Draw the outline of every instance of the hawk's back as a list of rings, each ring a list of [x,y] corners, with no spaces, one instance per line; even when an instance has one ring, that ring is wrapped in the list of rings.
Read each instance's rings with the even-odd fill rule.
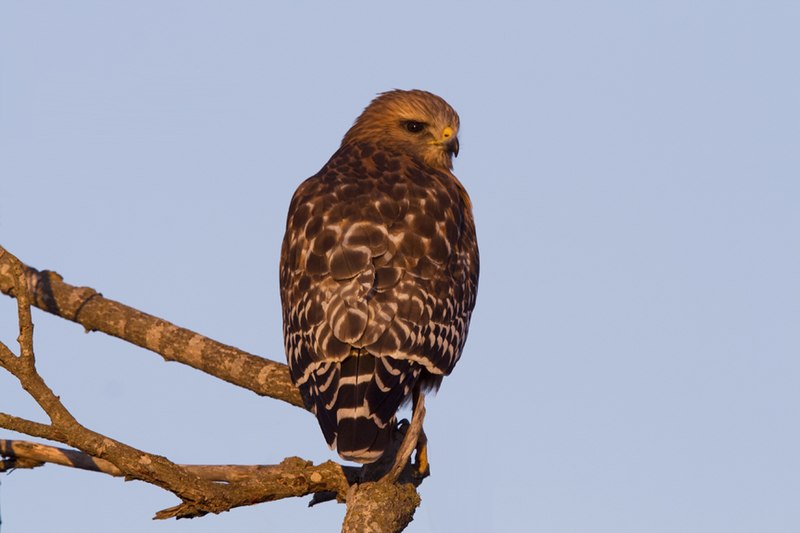
[[[370,463],[384,453],[396,412],[416,384],[437,387],[443,375],[449,374],[461,355],[476,297],[479,266],[477,243],[469,199],[462,185],[449,171],[435,169],[412,157],[366,142],[344,145],[318,173],[304,182],[295,193],[290,206],[281,257],[280,284],[283,309],[285,346],[292,377],[309,409],[316,414],[329,446],[335,445],[343,458]]]

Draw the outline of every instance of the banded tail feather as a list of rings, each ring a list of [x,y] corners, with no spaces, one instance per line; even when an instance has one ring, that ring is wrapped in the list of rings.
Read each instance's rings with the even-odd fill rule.
[[[389,444],[395,423],[395,414],[402,403],[408,399],[422,369],[420,365],[412,361],[396,359],[388,356],[376,357],[363,350],[353,350],[350,356],[340,362],[330,361],[319,364],[312,372],[309,380],[300,386],[312,401],[312,409],[315,413],[327,442],[344,459],[361,463],[371,463],[380,458]]]

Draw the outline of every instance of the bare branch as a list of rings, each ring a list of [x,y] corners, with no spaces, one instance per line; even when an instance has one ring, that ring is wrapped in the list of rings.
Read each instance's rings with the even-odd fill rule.
[[[33,356],[33,325],[31,320],[29,290],[27,284],[27,279],[24,275],[23,266],[19,260],[0,246],[0,262],[4,259],[10,263],[13,274],[13,281],[15,293],[19,295],[17,299],[19,328],[20,332],[18,339],[21,357],[24,359],[32,360]]]
[[[298,458],[290,458],[277,465],[174,465],[207,482],[223,482],[211,484],[217,490],[206,495],[205,499],[184,500],[180,505],[156,513],[156,519],[197,517],[211,512],[219,513],[233,508],[291,497],[298,497],[315,493],[334,494],[336,499],[343,502],[350,483],[344,471],[349,470],[350,477],[355,477],[353,469],[346,469],[335,463],[329,461],[317,466]],[[0,472],[18,468],[34,468],[47,463],[97,472],[128,479],[135,478],[126,471],[115,466],[112,462],[89,455],[83,452],[19,440],[0,440]]]
[[[234,507],[254,504],[291,497],[297,497],[319,492],[335,492],[338,500],[343,501],[349,487],[349,483],[340,465],[329,460],[315,467],[311,462],[295,457],[286,459],[276,466],[263,468],[256,477],[225,485],[227,491],[231,492],[231,506],[227,509],[213,510],[217,513]],[[195,517],[203,514],[208,511],[197,507],[194,502],[185,502],[180,505],[156,513],[156,519]]]
[[[24,441],[14,440],[0,440],[0,456],[8,459],[12,459],[16,462],[25,461],[29,464],[39,464],[50,463],[85,470],[100,472],[113,476],[123,476],[122,472],[111,463],[102,459],[94,458],[84,453],[78,451]]]
[[[116,477],[124,477],[124,473],[111,463],[76,450],[41,444],[28,441],[0,439],[0,456],[9,459],[23,459],[33,462],[54,464],[67,467],[107,474]],[[307,475],[312,476],[315,471],[312,463],[293,458],[279,465],[178,465],[203,479],[220,482],[234,483],[242,481],[256,481],[263,482],[268,479],[275,479],[286,474],[290,470],[297,471],[298,467],[309,470]],[[357,469],[349,469],[352,476]],[[335,485],[339,483],[337,478]]]
[[[420,402],[390,472],[382,480],[353,484],[357,480],[376,479],[369,469],[357,470],[329,461],[317,466],[298,458],[288,458],[278,465],[262,466],[218,465],[178,465],[163,457],[139,450],[84,427],[72,415],[36,371],[33,344],[33,326],[30,316],[30,304],[83,325],[88,330],[99,330],[160,354],[168,361],[177,361],[258,393],[302,407],[302,402],[290,379],[285,365],[264,359],[220,343],[103,297],[92,289],[69,286],[55,273],[38,271],[24,265],[0,246],[0,292],[17,298],[20,332],[20,357],[0,342],[0,365],[10,372],[50,418],[51,425],[43,424],[0,413],[0,427],[66,444],[77,449],[73,450],[20,441],[0,440],[0,471],[12,468],[32,468],[49,462],[147,482],[170,491],[181,499],[180,505],[156,513],[156,518],[183,518],[223,512],[239,506],[310,494],[318,494],[317,502],[335,499],[348,505],[343,531],[402,531],[411,520],[420,501],[415,488],[422,478],[412,478],[412,483],[397,482],[408,471],[410,455],[420,435],[425,403]]]
[[[5,345],[0,344],[0,363],[19,380],[21,385],[46,413],[51,421],[50,427],[7,416],[5,422],[17,429],[30,429],[49,438],[55,438],[90,455],[107,461],[124,473],[127,478],[139,479],[163,488],[177,495],[191,510],[194,515],[227,510],[238,504],[233,492],[222,489],[219,484],[203,479],[162,457],[147,453],[90,430],[79,424],[37,372],[34,363],[32,332],[28,303],[27,278],[22,266],[14,256],[0,247],[0,258],[13,275],[12,285],[17,296],[19,310],[21,356],[16,358]],[[240,497],[249,491],[237,491]]]
[[[245,505],[320,492],[332,492],[343,498],[348,489],[349,484],[342,468],[334,462],[327,462],[317,466],[298,458],[288,458],[278,465],[179,465],[184,469],[200,478],[210,481],[225,482],[234,496],[231,500],[231,507]],[[10,460],[10,468],[30,468],[46,463],[102,473],[117,477],[128,477],[124,472],[108,461],[94,457],[79,451],[18,440],[0,440],[0,457]],[[197,513],[198,507],[192,503],[185,503],[157,514],[158,519],[180,516],[190,510]]]
[[[302,399],[291,381],[286,365],[260,357],[221,343],[115,301],[106,298],[92,288],[72,286],[64,282],[61,276],[51,271],[40,271],[21,264],[29,290],[31,304],[52,314],[80,324],[88,331],[100,331],[162,355],[165,360],[179,362],[261,395],[281,400],[296,406],[303,407]],[[21,292],[14,274],[14,263],[9,254],[0,246],[0,292],[18,298]]]
[[[380,481],[351,486],[347,498],[347,510],[342,529],[342,533],[355,533],[372,532],[376,533],[391,532],[400,532],[412,521],[415,510],[420,504],[420,498],[415,489],[414,485],[409,483],[391,483],[384,481]]]
[[[48,425],[35,422],[24,419],[4,413],[0,413],[0,428],[2,428],[37,437],[60,442],[64,435],[56,429]]]

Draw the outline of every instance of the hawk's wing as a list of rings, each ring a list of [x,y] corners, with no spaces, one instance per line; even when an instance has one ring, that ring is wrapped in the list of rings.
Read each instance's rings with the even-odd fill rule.
[[[420,376],[432,376],[431,383],[451,371],[461,354],[475,301],[479,267],[474,225],[466,191],[451,174],[430,169],[404,155],[388,154],[364,143],[342,147],[321,171],[298,187],[291,203],[281,258],[280,278],[286,351],[291,373],[308,407],[316,413],[329,445],[338,438],[338,449],[358,461],[382,452],[394,414]]]

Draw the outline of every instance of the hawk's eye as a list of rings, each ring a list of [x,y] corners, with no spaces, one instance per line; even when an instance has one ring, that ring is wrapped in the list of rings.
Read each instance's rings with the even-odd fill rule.
[[[409,120],[404,123],[406,130],[412,133],[418,133],[422,132],[425,128],[425,124],[421,122]]]

